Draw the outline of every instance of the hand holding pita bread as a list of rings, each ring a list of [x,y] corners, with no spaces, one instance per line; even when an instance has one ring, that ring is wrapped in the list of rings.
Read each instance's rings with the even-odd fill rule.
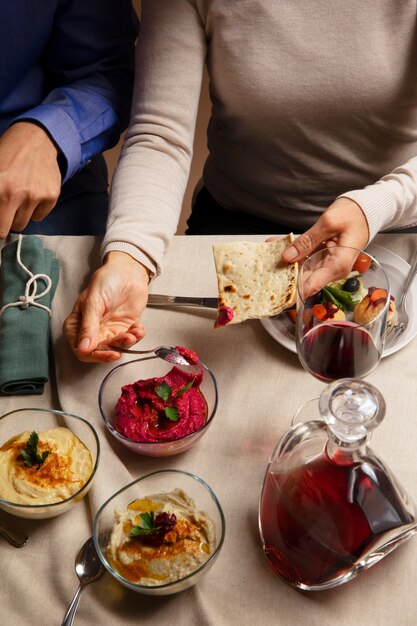
[[[307,256],[324,245],[328,247],[337,246],[344,246],[363,250],[369,242],[369,228],[365,215],[359,205],[347,198],[340,197],[328,208],[311,228],[301,235],[282,252],[282,259],[287,262],[301,262]],[[345,250],[340,252],[335,263],[335,256],[332,263],[322,271],[315,286],[317,292],[328,283],[348,275],[356,258],[356,254]]]

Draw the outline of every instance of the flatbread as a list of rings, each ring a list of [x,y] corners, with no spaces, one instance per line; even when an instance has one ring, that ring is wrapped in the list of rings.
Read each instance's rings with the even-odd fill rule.
[[[268,242],[257,243],[242,241],[242,242],[218,244],[213,246],[213,251],[218,283],[218,296],[219,300],[218,311],[215,327],[238,323],[248,319],[255,319],[269,317],[279,314],[285,309],[291,307],[295,298],[298,269],[298,263],[287,264],[281,260],[281,254],[287,245],[295,239],[291,233],[283,238]]]

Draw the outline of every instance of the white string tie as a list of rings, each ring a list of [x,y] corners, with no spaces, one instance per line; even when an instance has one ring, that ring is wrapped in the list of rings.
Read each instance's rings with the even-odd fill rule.
[[[48,315],[52,317],[52,310],[47,306],[36,301],[48,294],[52,286],[52,280],[48,275],[40,273],[38,274],[33,274],[24,264],[21,259],[21,252],[23,236],[19,235],[17,246],[16,259],[18,264],[23,270],[30,277],[26,283],[24,295],[20,296],[18,301],[4,305],[0,310],[0,318],[6,309],[13,307],[20,307],[23,309],[27,309],[30,305],[47,311]],[[41,280],[45,282],[45,288],[42,292],[38,294],[38,280]]]

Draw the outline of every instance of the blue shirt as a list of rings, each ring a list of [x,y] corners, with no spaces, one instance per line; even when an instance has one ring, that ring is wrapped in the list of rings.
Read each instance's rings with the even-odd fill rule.
[[[32,121],[44,127],[61,151],[60,164],[64,182],[82,169],[94,156],[115,145],[128,122],[130,108],[134,66],[134,44],[137,33],[137,22],[130,0],[0,0],[0,135],[13,122],[20,120]]]

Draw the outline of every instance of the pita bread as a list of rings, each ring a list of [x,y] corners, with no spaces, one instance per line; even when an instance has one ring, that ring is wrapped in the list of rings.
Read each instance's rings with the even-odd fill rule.
[[[274,316],[280,313],[285,309],[291,307],[295,299],[298,264],[289,264],[281,261],[281,254],[287,245],[293,241],[294,237],[292,233],[283,238],[268,242],[256,243],[243,241],[234,243],[217,244],[213,246],[214,259],[217,273],[219,305],[215,327],[238,323],[250,318],[254,319]]]

